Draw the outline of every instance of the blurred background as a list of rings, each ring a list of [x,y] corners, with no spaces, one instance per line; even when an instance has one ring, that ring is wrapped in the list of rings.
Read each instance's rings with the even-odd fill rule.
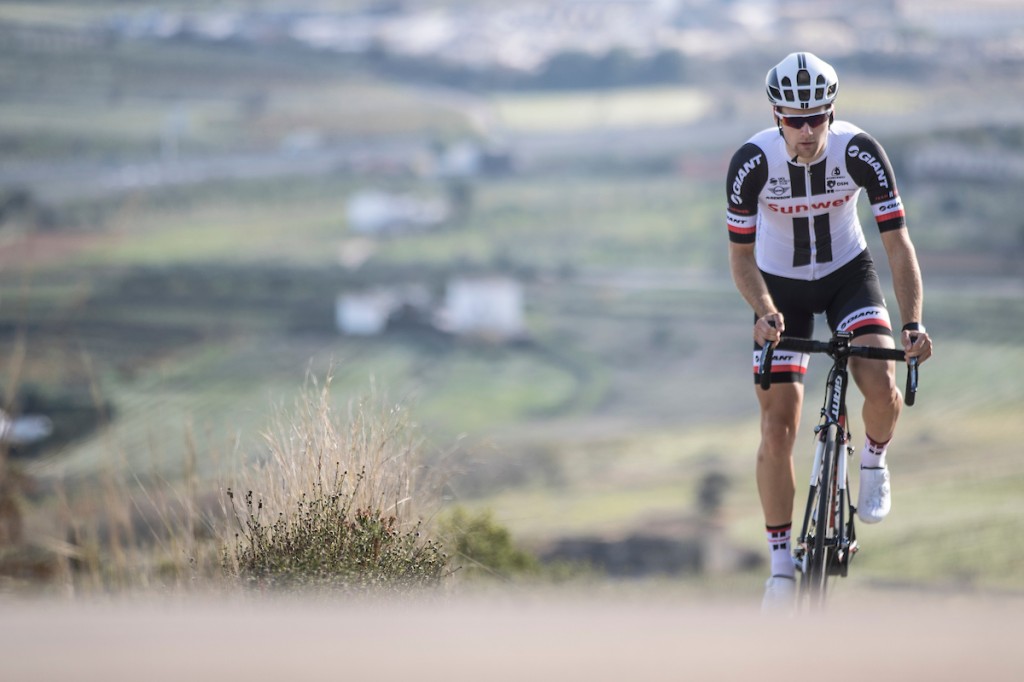
[[[729,157],[749,136],[772,123],[763,85],[766,71],[791,51],[810,50],[834,65],[841,76],[836,115],[871,131],[885,146],[896,172],[925,276],[926,316],[937,354],[923,369],[918,405],[906,411],[893,447],[894,512],[885,525],[864,531],[855,580],[864,587],[1021,591],[1024,560],[1024,387],[1024,223],[1019,208],[1024,170],[1024,7],[1012,0],[878,0],[850,3],[791,0],[309,1],[39,0],[0,3],[0,378],[4,408],[0,539],[17,544],[50,532],[55,498],[114,469],[148,481],[192,476],[214,491],[227,470],[266,454],[262,438],[274,410],[295,400],[310,377],[327,377],[340,400],[377,392],[409,411],[421,432],[429,466],[445,474],[444,502],[489,512],[537,557],[587,561],[614,577],[719,580],[760,590],[764,533],[752,477],[758,420],[749,374],[750,316],[728,273],[723,184]],[[812,366],[797,472],[803,482],[825,374]],[[865,202],[861,216],[875,253],[881,248]]]

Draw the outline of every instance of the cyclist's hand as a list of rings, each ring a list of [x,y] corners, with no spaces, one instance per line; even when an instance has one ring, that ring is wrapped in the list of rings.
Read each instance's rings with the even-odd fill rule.
[[[904,330],[901,335],[902,344],[907,358],[918,358],[918,362],[921,363],[928,359],[932,354],[932,342],[927,332],[914,330],[910,331]]]
[[[757,343],[762,346],[767,342],[777,342],[781,334],[785,329],[784,319],[782,314],[778,312],[773,312],[765,315],[757,320],[754,326],[754,338]]]

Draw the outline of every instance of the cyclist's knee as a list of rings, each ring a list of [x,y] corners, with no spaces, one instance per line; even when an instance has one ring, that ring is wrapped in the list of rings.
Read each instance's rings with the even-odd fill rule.
[[[869,410],[876,414],[887,414],[896,419],[902,411],[903,403],[902,393],[894,384],[886,388],[873,391],[863,391],[865,409]]]
[[[798,424],[784,424],[776,422],[762,422],[761,445],[759,456],[763,459],[778,460],[790,457],[795,443]]]
[[[891,363],[867,360],[863,360],[855,366],[851,365],[851,370],[855,381],[866,401],[878,403],[890,403],[895,404],[901,402],[900,392],[897,386],[894,368]]]
[[[799,410],[792,406],[786,406],[782,408],[762,411],[761,428],[763,433],[778,437],[785,436],[792,433],[798,428],[799,422]]]
[[[762,441],[768,452],[786,456],[791,451],[799,425],[802,402],[802,386],[791,384],[779,384],[773,386],[771,390],[761,396],[761,431]]]

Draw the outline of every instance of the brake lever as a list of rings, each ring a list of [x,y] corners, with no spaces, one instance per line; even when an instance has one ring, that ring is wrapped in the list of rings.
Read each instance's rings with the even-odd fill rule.
[[[904,401],[907,406],[912,406],[914,405],[918,388],[919,372],[918,368],[919,362],[917,357],[913,357],[908,360],[908,366],[907,381]]]
[[[758,369],[759,386],[763,390],[769,390],[771,382],[771,370],[773,358],[773,353],[777,343],[769,341],[764,346],[761,353]]]

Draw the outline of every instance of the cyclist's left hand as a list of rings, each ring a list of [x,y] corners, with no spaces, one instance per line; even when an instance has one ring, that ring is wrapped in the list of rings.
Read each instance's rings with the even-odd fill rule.
[[[904,350],[908,359],[914,357],[918,358],[918,362],[922,363],[928,359],[932,354],[932,342],[927,332],[921,331],[910,331],[904,330],[901,336]]]

